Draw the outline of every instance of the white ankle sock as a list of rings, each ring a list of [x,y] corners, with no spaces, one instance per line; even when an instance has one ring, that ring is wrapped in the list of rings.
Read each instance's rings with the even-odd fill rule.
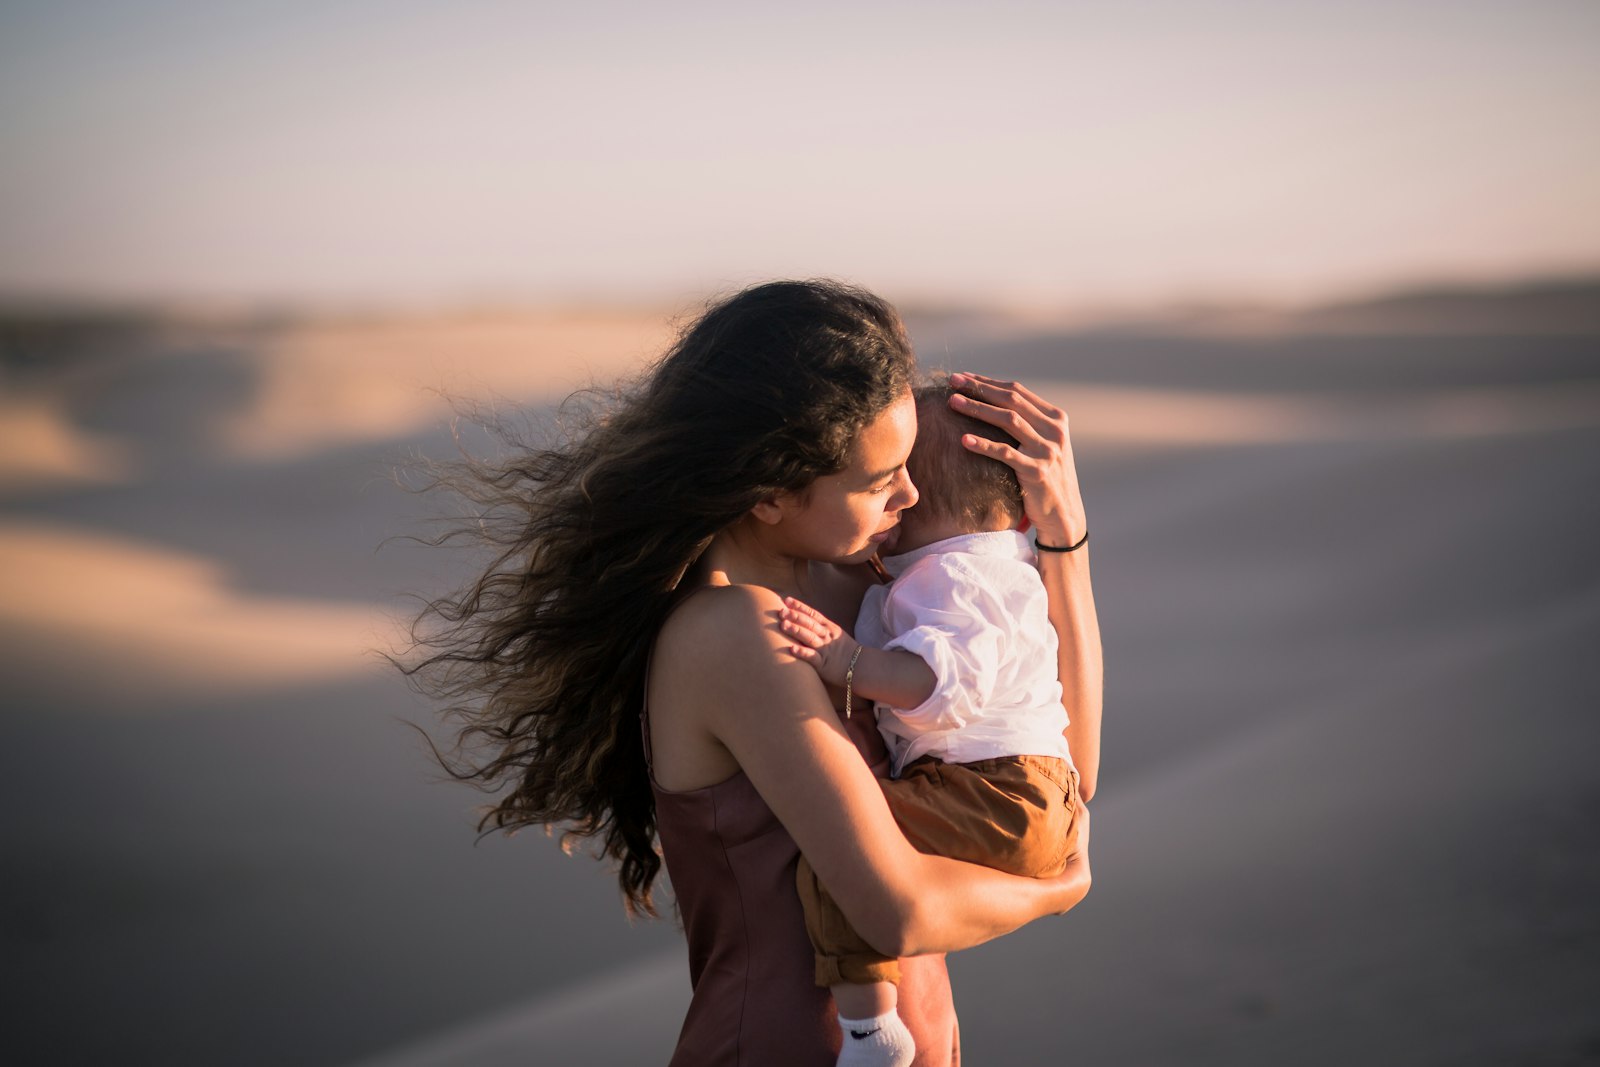
[[[841,1052],[835,1067],[909,1067],[915,1055],[915,1044],[911,1034],[894,1010],[876,1017],[863,1020],[855,1020],[839,1017],[843,1038]]]

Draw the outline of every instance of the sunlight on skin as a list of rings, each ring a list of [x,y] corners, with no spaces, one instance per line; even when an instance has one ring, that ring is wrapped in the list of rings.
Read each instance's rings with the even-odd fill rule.
[[[223,569],[203,558],[58,526],[0,523],[0,634],[11,669],[50,670],[70,667],[82,682],[113,693],[197,694],[248,691],[356,676],[377,670],[371,648],[393,649],[400,635],[381,607],[249,594],[229,588]]]

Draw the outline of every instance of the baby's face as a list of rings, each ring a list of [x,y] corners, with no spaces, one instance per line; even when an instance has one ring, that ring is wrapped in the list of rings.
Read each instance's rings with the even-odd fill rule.
[[[899,555],[948,538],[981,531],[970,527],[962,521],[934,512],[922,502],[900,513],[901,521],[892,540],[882,546],[881,555]]]
[[[957,464],[971,460],[955,432],[930,432],[928,419],[937,419],[941,413],[930,414],[923,408],[918,409],[918,437],[907,463],[907,474],[922,493],[920,502],[900,513],[900,524],[891,539],[880,547],[880,554],[887,556],[902,554],[945,539],[962,535],[1011,528],[1008,519],[1000,515],[991,516],[991,521],[973,525],[970,520],[951,516],[947,512],[963,510],[959,505],[935,509],[941,493],[949,494],[952,490],[948,483],[932,477],[924,477],[919,468],[930,463]]]

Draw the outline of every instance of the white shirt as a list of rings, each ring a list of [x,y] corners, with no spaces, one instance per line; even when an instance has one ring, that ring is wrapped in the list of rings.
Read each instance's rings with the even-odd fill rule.
[[[927,662],[937,678],[933,693],[919,706],[905,710],[878,703],[878,727],[890,749],[895,777],[910,762],[929,753],[947,762],[965,763],[1002,756],[1037,755],[1071,759],[1064,733],[1068,721],[1058,679],[1057,638],[1047,614],[1047,597],[1029,540],[1015,530],[960,535],[882,560],[894,582],[867,590],[854,635],[863,644],[912,652]]]

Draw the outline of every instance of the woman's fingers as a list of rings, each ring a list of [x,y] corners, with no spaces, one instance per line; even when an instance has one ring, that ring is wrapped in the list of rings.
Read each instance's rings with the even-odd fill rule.
[[[1052,544],[1073,543],[1086,526],[1065,413],[1019,383],[971,373],[953,374],[950,379],[958,394],[951,399],[952,409],[1007,431],[1017,442],[1015,446],[989,441],[975,435],[963,435],[963,444],[968,450],[1004,462],[1016,472],[1022,492],[1025,512],[1042,539]]]
[[[1004,430],[1023,444],[1044,444],[1044,438],[1040,431],[1042,423],[1037,423],[1022,411],[1015,408],[998,406],[958,394],[951,399],[952,407],[960,413],[977,419]]]
[[[981,399],[986,390],[998,393],[1002,391],[1009,392],[1026,401],[1042,414],[1052,418],[1063,416],[1061,410],[1048,402],[1020,382],[1007,381],[972,372],[962,372],[951,375],[952,383],[958,387],[976,393]]]
[[[1065,413],[1021,384],[969,373],[951,375],[951,381],[960,391],[953,400],[954,407],[963,413],[1007,430],[1022,443],[1061,444],[1065,442],[1067,421]]]
[[[953,401],[958,410],[997,425],[1004,425],[1004,420],[1013,415],[1031,427],[1046,421],[1038,399],[1017,384],[969,374],[951,375],[951,382],[957,391]]]
[[[1015,469],[1019,469],[1030,462],[1028,458],[1014,448],[1002,442],[993,441],[973,434],[967,434],[962,436],[962,444],[970,451],[1005,463]]]

